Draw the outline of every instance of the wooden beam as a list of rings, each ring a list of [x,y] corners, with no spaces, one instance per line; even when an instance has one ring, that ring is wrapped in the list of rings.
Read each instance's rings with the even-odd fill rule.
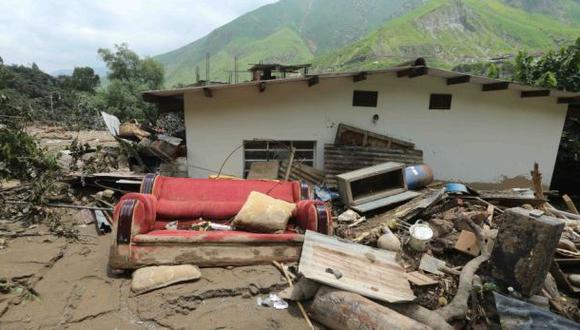
[[[486,84],[482,85],[482,91],[492,91],[503,90],[508,89],[509,85],[509,82],[496,82],[498,83],[494,83]]]
[[[266,89],[266,82],[260,82],[258,85],[259,92],[261,93],[265,91]]]
[[[397,72],[397,77],[401,78],[404,77],[408,77],[411,71],[411,69],[409,68],[405,69],[402,70],[398,71]]]
[[[210,98],[214,96],[213,95],[212,92],[210,88],[205,87],[204,89],[203,87],[204,94],[205,96]]]
[[[427,74],[428,70],[427,68],[422,66],[423,67],[414,67],[405,69],[398,71],[397,72],[397,77],[401,78],[404,77],[414,78],[417,77]]]
[[[580,97],[560,97],[562,98],[558,98],[558,104],[580,104]]]
[[[550,90],[534,90],[532,91],[522,91],[521,94],[521,98],[538,97],[542,97],[549,96],[550,94]]]
[[[359,72],[353,76],[353,82],[357,82],[362,81],[367,79],[367,72]]]
[[[429,72],[428,71],[427,67],[419,67],[417,68],[413,68],[409,75],[409,78],[413,78],[425,75]]]
[[[577,215],[580,215],[580,214],[571,198],[566,194],[562,196],[562,197],[569,210],[573,213]]]
[[[308,86],[311,87],[319,83],[319,76],[312,76],[308,78]]]
[[[463,76],[459,76],[448,78],[447,79],[447,85],[454,85],[466,83],[470,82],[471,78],[471,76],[467,75],[461,75]]]

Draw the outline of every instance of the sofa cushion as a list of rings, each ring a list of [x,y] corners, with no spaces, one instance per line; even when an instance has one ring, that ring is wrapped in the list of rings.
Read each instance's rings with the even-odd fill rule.
[[[283,232],[287,227],[288,221],[292,214],[296,208],[295,204],[273,198],[263,193],[252,191],[243,206],[234,219],[232,224],[236,229],[240,229],[252,232],[275,233]]]
[[[164,199],[160,199],[157,203],[158,207],[157,214],[157,220],[166,219],[170,221],[182,219],[200,218],[218,220],[228,219],[234,217],[244,204],[244,201],[181,201]]]

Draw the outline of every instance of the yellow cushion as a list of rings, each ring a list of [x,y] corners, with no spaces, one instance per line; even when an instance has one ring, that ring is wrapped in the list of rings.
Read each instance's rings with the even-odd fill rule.
[[[237,229],[253,232],[266,233],[277,233],[284,232],[287,227],[288,221],[296,207],[295,204],[273,198],[265,194],[253,191],[250,194],[244,205],[233,220],[233,226]]]

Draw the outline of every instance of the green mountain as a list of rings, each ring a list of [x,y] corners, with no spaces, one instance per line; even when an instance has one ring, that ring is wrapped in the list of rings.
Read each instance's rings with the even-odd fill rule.
[[[458,64],[482,62],[493,58],[514,56],[521,48],[537,54],[571,42],[580,36],[580,0],[280,0],[279,2],[261,7],[238,18],[194,42],[176,50],[156,57],[166,68],[166,86],[171,87],[178,83],[191,83],[195,81],[195,71],[198,66],[201,79],[205,79],[205,54],[210,53],[210,80],[231,81],[232,74],[228,72],[234,69],[234,57],[238,56],[238,70],[245,71],[250,63],[270,63],[277,62],[287,64],[312,63],[315,71],[340,71],[381,68],[419,57],[425,57],[429,65],[450,68]],[[249,73],[240,73],[239,81],[249,80]]]
[[[382,27],[347,47],[314,59],[314,68],[320,71],[343,71],[363,69],[377,69],[418,57],[425,57],[428,64],[435,67],[450,68],[459,63],[471,63],[487,61],[492,59],[512,56],[520,50],[525,49],[532,53],[539,53],[571,43],[580,36],[580,21],[577,17],[580,7],[580,2],[575,0],[484,0],[430,0],[424,5],[387,22]],[[567,8],[567,21],[554,19],[554,15],[563,8]],[[547,13],[550,8],[539,5],[545,2],[558,3]]]
[[[154,58],[166,66],[166,86],[170,87],[178,83],[190,83],[195,81],[195,67],[199,67],[200,78],[205,80],[206,54],[210,53],[210,80],[228,81],[229,74],[226,70],[234,70],[234,57],[238,56],[238,68],[243,71],[247,69],[249,64],[263,62],[275,62],[293,64],[313,61],[314,56],[346,46],[382,25],[384,21],[412,9],[421,4],[425,0],[281,0],[276,3],[263,6],[232,21],[213,31],[208,35],[181,48]],[[249,74],[241,73],[239,80],[249,79]]]

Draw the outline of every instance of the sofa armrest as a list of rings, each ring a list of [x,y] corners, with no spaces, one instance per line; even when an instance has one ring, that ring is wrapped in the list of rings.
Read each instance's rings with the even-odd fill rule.
[[[295,216],[296,224],[301,228],[305,230],[310,230],[328,235],[333,235],[333,227],[331,211],[323,202],[312,200],[303,200],[296,203],[296,212]]]
[[[136,193],[130,193],[123,196],[119,202],[115,207],[114,214],[114,227],[117,238],[117,244],[129,244],[133,236],[146,233],[152,230],[156,219],[157,199],[152,195]]]

